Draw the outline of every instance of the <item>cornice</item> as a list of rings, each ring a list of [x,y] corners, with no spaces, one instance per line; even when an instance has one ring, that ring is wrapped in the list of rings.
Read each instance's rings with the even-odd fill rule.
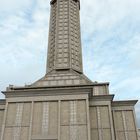
[[[23,91],[24,89],[24,91],[29,90],[44,90],[48,89],[46,90],[50,89],[54,89],[69,88],[74,88],[81,87],[79,88],[84,87],[89,87],[93,88],[93,86],[96,86],[109,85],[109,82],[100,83],[96,82],[93,82],[93,84],[90,84],[86,85],[88,84],[84,85],[76,85],[62,86],[40,86],[30,87],[30,85],[28,86],[29,85],[21,87],[12,86],[8,87],[8,90],[6,91],[2,91],[3,95],[4,94],[7,92],[19,91]]]
[[[90,101],[113,101],[114,97],[114,95],[98,95],[96,96],[92,96],[90,99]]]
[[[120,101],[113,101],[112,103],[112,107],[125,106],[133,106],[139,101],[137,100],[124,100]]]
[[[39,89],[41,88],[37,89],[38,88],[27,90],[28,89],[18,90],[6,91],[2,93],[5,94],[6,98],[17,97],[24,97],[39,96],[49,96],[64,95],[72,95],[81,94],[85,94],[85,93],[90,95],[92,92],[93,88],[91,87],[86,86],[84,87],[64,87],[66,88],[62,87],[61,88],[59,87],[60,88],[56,87],[55,88],[53,87],[54,88]]]

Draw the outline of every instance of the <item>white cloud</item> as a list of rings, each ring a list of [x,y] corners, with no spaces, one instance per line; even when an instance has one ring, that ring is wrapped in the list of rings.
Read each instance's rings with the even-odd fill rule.
[[[8,87],[8,84],[23,85],[25,84],[23,83],[30,83],[37,79],[37,77],[41,77],[42,73],[43,75],[45,71],[45,65],[47,50],[48,28],[49,19],[49,15],[47,7],[50,5],[44,6],[43,0],[39,0],[37,6],[35,3],[32,5],[30,10],[28,10],[28,5],[25,0],[23,5],[21,1],[20,5],[15,5],[16,1],[13,1],[11,6],[9,7],[12,9],[8,9],[4,11],[3,10],[3,14],[6,14],[6,17],[1,19],[0,24],[0,57],[1,55],[0,63],[2,67],[1,68],[0,80],[1,86],[1,90],[4,90],[7,85]],[[2,0],[1,3],[3,7],[8,3],[2,3]],[[20,7],[25,5],[25,7],[20,9]],[[38,71],[33,71],[33,70],[37,70]],[[14,10],[14,15],[13,13]]]
[[[138,83],[140,83],[140,62],[139,64],[140,56],[139,54],[140,50],[140,18],[138,14],[140,13],[140,0],[120,0],[122,1],[114,0],[105,0],[107,1],[101,0],[81,0],[81,14],[82,36],[83,48],[84,66],[84,70],[90,78],[94,81],[101,81],[105,82],[106,81],[110,82],[110,93],[115,94],[115,99],[123,100],[128,99],[140,99],[140,88]],[[139,104],[135,107],[137,107],[137,115],[140,108],[138,108]],[[138,121],[140,117],[138,114]],[[140,120],[138,125],[140,126]]]
[[[94,81],[106,81],[111,83],[110,89],[111,93],[116,93],[116,99],[129,99],[133,98],[136,99],[140,99],[139,93],[140,91],[140,86],[136,83],[140,83],[140,62],[139,64],[140,56],[139,54],[140,50],[140,15],[139,17],[140,9],[140,1],[138,0],[81,0],[81,20],[83,49],[84,65],[84,70],[90,78]],[[50,9],[49,0],[35,0],[37,1],[29,0],[20,1],[18,0],[0,0],[0,55],[1,57],[0,62],[1,66],[0,73],[0,87],[3,91],[8,84],[23,85],[26,83],[31,83],[38,79],[45,73],[47,45],[49,21]],[[139,111],[139,103],[136,108],[137,114]],[[140,116],[138,116],[138,117],[140,121]]]
[[[98,31],[98,32],[100,31],[109,30],[118,25],[123,20],[127,17],[131,20],[140,20],[138,13],[140,12],[140,8],[139,10],[140,5],[140,1],[138,0],[120,0],[122,1],[114,0],[105,0],[107,1],[102,0],[98,1],[100,0],[82,0],[81,3],[81,17],[82,21],[81,22],[82,26],[82,30],[85,34],[84,35],[88,38],[93,32]],[[86,30],[89,29],[90,27],[90,30]]]
[[[15,12],[16,11],[24,8],[27,7],[29,8],[31,6],[32,0],[26,0],[22,1],[16,0],[9,0],[11,1],[7,0],[0,0],[0,11],[3,12]]]

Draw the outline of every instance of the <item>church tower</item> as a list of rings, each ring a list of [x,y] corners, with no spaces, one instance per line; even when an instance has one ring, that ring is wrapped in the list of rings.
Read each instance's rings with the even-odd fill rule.
[[[81,43],[80,24],[80,18],[79,14],[80,8],[80,1],[78,0],[53,0],[50,2],[51,8],[50,21],[49,36],[48,45],[47,66],[47,72],[45,76],[41,79],[33,84],[32,86],[60,86],[77,85],[92,84],[92,82],[83,74],[82,57]]]
[[[48,56],[47,71],[56,70],[65,70],[72,69],[78,72],[78,73],[82,73],[82,63],[81,44],[80,29],[80,25],[79,12],[80,4],[79,0],[68,0],[70,1],[64,0],[54,0],[52,1],[51,2],[51,11],[50,26],[49,37]]]
[[[3,100],[0,100],[0,140],[138,140],[138,136],[135,115],[134,106],[137,102],[136,100],[126,101],[113,101],[114,95],[109,93],[109,82],[103,83],[93,82],[86,77],[83,72],[81,43],[80,24],[80,18],[79,14],[80,10],[80,0],[51,0],[50,4],[51,6],[50,23],[48,43],[47,68],[45,76],[32,84],[21,87],[9,86],[3,93],[7,99]]]

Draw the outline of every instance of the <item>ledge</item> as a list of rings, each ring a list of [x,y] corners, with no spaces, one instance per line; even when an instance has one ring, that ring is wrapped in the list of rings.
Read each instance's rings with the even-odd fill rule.
[[[24,97],[39,96],[51,96],[66,95],[73,95],[86,94],[90,94],[92,93],[92,89],[94,88],[88,86],[82,87],[84,86],[80,86],[78,87],[68,87],[62,88],[64,87],[59,88],[55,87],[53,88],[39,89],[35,88],[37,89],[26,90],[28,89],[22,90],[11,90],[3,92],[4,95],[5,93],[6,97],[6,98],[19,97]]]
[[[112,107],[123,106],[133,106],[139,101],[137,100],[124,100],[120,101],[113,101],[112,103]]]
[[[33,135],[31,140],[58,140],[57,136],[44,136],[40,135],[42,136],[38,135],[34,135],[34,137]]]
[[[92,100],[95,101],[112,101],[114,99],[114,95],[95,95],[97,96],[93,96],[89,99],[92,101]]]
[[[2,93],[13,91],[17,91],[16,90],[20,91],[21,89],[21,91],[24,90],[32,90],[37,89],[41,90],[46,89],[57,88],[61,88],[76,87],[89,87],[96,86],[105,85],[109,85],[109,82],[100,83],[96,82],[93,82],[93,84],[79,85],[70,85],[64,86],[66,85],[62,86],[43,86],[31,87],[30,85],[28,86],[29,85],[25,86],[18,87],[14,86],[9,85],[11,86],[9,86],[7,91],[2,91]]]

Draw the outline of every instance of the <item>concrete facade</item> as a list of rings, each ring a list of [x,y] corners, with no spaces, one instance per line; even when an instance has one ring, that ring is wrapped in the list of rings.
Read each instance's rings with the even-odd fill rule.
[[[113,101],[114,95],[104,94],[106,95],[94,95],[93,85],[90,86],[70,87],[44,88],[39,88],[35,89],[33,88],[28,89],[24,88],[24,89],[17,88],[10,91],[3,92],[6,96],[6,104],[4,100],[1,103],[1,140],[18,140],[22,139],[27,140],[73,140],[118,140],[138,140],[137,131],[135,120],[134,107],[137,101]]]
[[[138,134],[139,140],[140,140],[140,129],[138,129]]]
[[[137,131],[134,107],[137,102],[136,100],[126,101],[113,101],[114,95],[109,94],[109,83],[103,83],[93,82],[90,80],[83,74],[82,61],[79,13],[80,7],[80,0],[52,0],[51,4],[50,28],[49,37],[47,67],[47,72],[44,77],[33,83],[33,84],[22,87],[9,86],[6,91],[2,91],[6,98],[6,99],[0,101],[0,140],[138,140],[138,135]]]

